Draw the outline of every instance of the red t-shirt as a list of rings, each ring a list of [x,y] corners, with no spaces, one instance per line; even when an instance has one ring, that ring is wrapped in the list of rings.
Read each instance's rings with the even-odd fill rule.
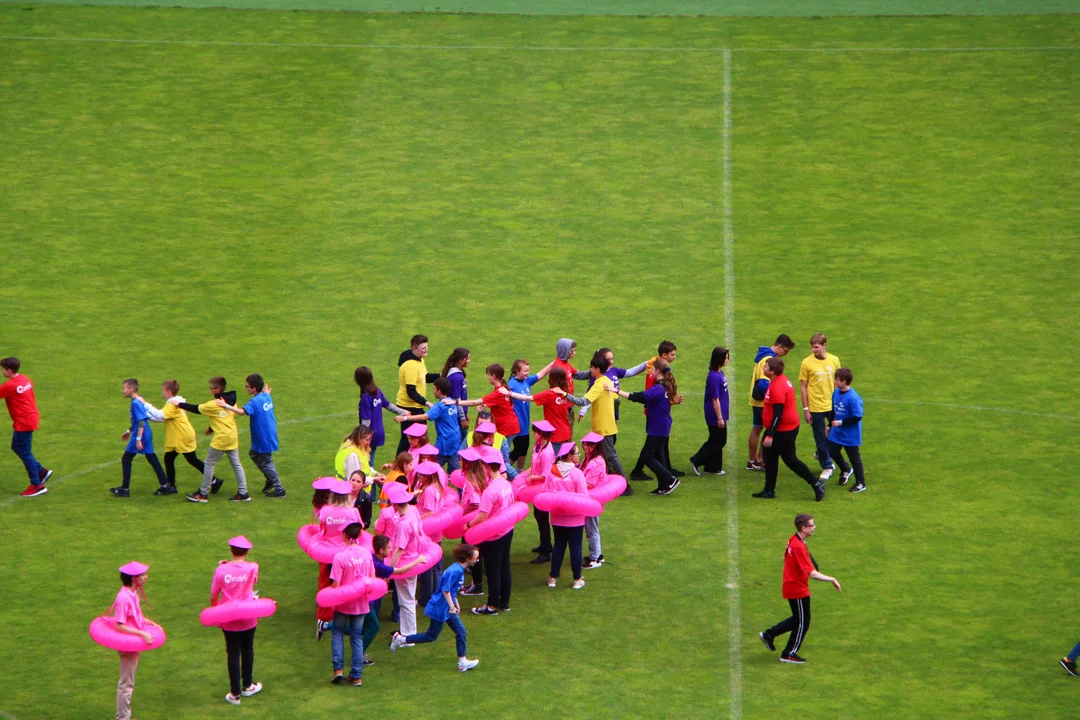
[[[510,397],[497,389],[483,397],[483,403],[491,412],[493,421],[497,432],[505,437],[510,438],[517,436],[520,431],[520,425],[513,407],[513,403]]]
[[[796,404],[795,392],[789,379],[783,375],[778,375],[771,382],[764,398],[763,418],[763,424],[766,429],[771,426],[773,419],[773,404],[783,404],[783,413],[777,431],[790,431],[798,428],[800,419]]]
[[[533,395],[534,403],[543,408],[544,419],[551,423],[555,428],[552,438],[552,442],[561,443],[572,440],[572,429],[567,409],[570,405],[563,396],[550,389]]]
[[[790,538],[785,551],[782,590],[782,596],[786,599],[797,599],[811,596],[808,583],[809,573],[815,569],[804,541],[796,534]]]
[[[39,417],[33,387],[29,378],[21,374],[17,374],[0,385],[0,397],[4,398],[13,423],[13,430],[18,431],[33,431],[38,429]]]
[[[553,368],[561,368],[567,373],[568,387],[568,391],[572,396],[574,393],[574,374],[576,371],[572,365],[568,361],[557,358],[553,363]]]

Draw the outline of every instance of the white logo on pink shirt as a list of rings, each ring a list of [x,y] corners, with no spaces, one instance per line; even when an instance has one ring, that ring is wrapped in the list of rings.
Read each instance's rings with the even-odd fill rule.
[[[248,578],[248,574],[238,575],[232,575],[226,574],[223,579],[225,583],[242,582],[246,582]]]

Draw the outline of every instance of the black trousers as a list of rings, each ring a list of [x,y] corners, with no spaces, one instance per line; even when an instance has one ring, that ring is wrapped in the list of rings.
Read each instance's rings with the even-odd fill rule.
[[[175,463],[177,457],[180,453],[176,451],[167,451],[164,456],[164,467],[166,476],[168,483],[175,486],[175,478],[176,474]],[[204,471],[204,465],[203,461],[199,459],[195,451],[183,453],[184,460],[191,466],[197,470],[201,478]]]
[[[500,609],[508,609],[510,605],[511,584],[512,580],[510,565],[510,548],[512,541],[513,529],[501,538],[479,544],[479,549],[487,573],[488,593],[487,605]]]
[[[727,426],[721,427],[714,425],[708,425],[708,438],[696,453],[690,460],[695,466],[702,467],[705,472],[714,473],[721,471],[723,467],[723,451],[727,441]]]
[[[664,439],[663,446],[658,456],[660,461],[669,471],[673,469],[670,459],[669,442],[670,438],[669,436]],[[646,443],[639,452],[639,456],[635,465],[631,472],[633,474],[642,472],[647,464],[646,461],[646,446],[648,442],[646,439]]]
[[[539,509],[534,506],[533,515],[538,527],[540,540],[539,544],[540,548],[539,554],[544,555],[550,555],[552,550],[552,544],[550,518],[550,513]]]
[[[409,449],[409,438],[404,434],[404,430],[416,423],[409,421],[405,421],[400,424],[401,433],[397,448],[395,452],[395,456]],[[407,411],[411,414],[416,415],[422,414],[426,411],[423,407],[401,406],[402,409]]]
[[[860,485],[865,485],[865,481],[862,460],[859,446],[843,446],[828,440],[828,447],[830,456],[833,460],[841,469],[845,473],[853,469],[855,475],[856,483]],[[850,465],[843,459],[842,450],[846,450],[848,457],[850,460]]]
[[[775,638],[786,633],[790,633],[787,643],[781,655],[785,657],[793,653],[797,653],[810,626],[811,617],[810,604],[810,596],[798,599],[788,599],[792,615],[766,631],[766,635],[771,638]]]
[[[781,458],[787,467],[801,477],[813,488],[819,480],[806,465],[796,455],[796,440],[798,433],[798,428],[788,431],[777,431],[772,436],[772,443],[770,447],[763,447],[766,477],[764,490],[768,492],[775,491],[779,465]]]
[[[252,628],[244,631],[222,631],[225,637],[229,678],[230,682],[230,691],[233,696],[239,697],[243,689],[250,687],[253,683],[252,677],[253,669],[253,639],[257,628]]]
[[[132,465],[132,461],[137,453],[125,452],[122,457],[122,488],[129,488],[131,479]],[[164,486],[169,483],[160,462],[155,454],[144,454],[145,457],[157,476],[159,485]]]
[[[584,526],[568,527],[553,525],[555,543],[551,558],[550,577],[556,578],[560,577],[560,572],[566,549],[569,545],[571,567],[574,580],[580,579],[582,575],[582,543]]]
[[[509,454],[510,461],[515,464],[518,459],[528,456],[530,436],[526,434],[513,437],[511,441],[512,445]]]
[[[663,451],[668,439],[667,437],[651,436],[646,436],[645,444],[642,450],[645,465],[655,473],[658,484],[657,488],[662,490],[668,488],[676,479],[663,461]]]

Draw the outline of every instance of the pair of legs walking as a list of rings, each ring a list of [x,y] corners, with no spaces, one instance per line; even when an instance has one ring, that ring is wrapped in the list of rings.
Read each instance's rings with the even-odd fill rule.
[[[11,449],[23,463],[28,476],[30,485],[38,487],[44,483],[49,471],[42,467],[33,454],[32,449],[32,439],[33,431],[14,431],[11,443]]]
[[[256,628],[252,628],[244,631],[227,631],[223,630],[226,646],[228,671],[230,684],[230,694],[235,698],[239,698],[242,693],[255,685],[252,679],[253,669],[253,641]]]
[[[865,481],[863,465],[859,446],[842,446],[829,440],[828,445],[828,451],[833,461],[840,467],[842,472],[846,474],[853,471],[855,476],[856,486],[865,486]],[[850,464],[843,459],[842,452],[846,450]]]
[[[227,456],[237,479],[238,495],[244,496],[248,495],[245,471],[240,460],[238,449],[222,450],[211,447],[207,451],[203,475],[203,481],[198,493],[206,497],[210,492],[211,485],[215,478],[214,469],[221,458]]]
[[[128,490],[130,486],[132,469],[132,462],[138,453],[127,451],[123,455],[121,460],[122,466],[122,488]],[[146,453],[144,456],[154,471],[161,487],[167,486],[169,482],[160,462],[155,453]]]
[[[690,460],[693,465],[701,468],[705,473],[717,474],[723,470],[723,451],[727,441],[727,425],[721,427],[714,425],[708,425],[708,438]]]
[[[802,598],[788,600],[791,609],[792,615],[774,626],[763,632],[763,640],[768,639],[767,645],[771,645],[772,640],[786,633],[790,633],[785,647],[781,654],[781,659],[785,660],[797,654],[809,628],[811,619],[810,606],[810,595]]]
[[[560,576],[561,566],[568,546],[569,546],[571,567],[574,580],[579,580],[582,576],[582,543],[584,526],[567,527],[557,525],[553,526],[555,542],[551,558],[550,578],[556,578]]]
[[[647,435],[641,455],[644,459],[644,464],[655,474],[657,481],[657,491],[661,492],[671,488],[676,479],[665,463],[664,459],[668,438],[664,437]]]
[[[771,447],[764,447],[765,469],[766,475],[764,493],[772,495],[775,491],[780,460],[782,459],[785,465],[808,483],[811,487],[816,488],[818,484],[818,479],[802,461],[796,456],[796,440],[798,433],[798,428],[788,431],[778,431],[773,434]]]
[[[512,577],[510,566],[510,548],[512,541],[513,529],[501,538],[479,544],[479,549],[487,574],[488,591],[487,606],[495,609],[508,610],[510,606],[510,600]]]
[[[349,634],[351,655],[349,678],[354,681],[362,677],[362,673],[364,649],[364,625],[366,621],[367,615],[351,615],[335,612],[332,627],[332,662],[335,673],[343,670],[344,664],[344,635]]]

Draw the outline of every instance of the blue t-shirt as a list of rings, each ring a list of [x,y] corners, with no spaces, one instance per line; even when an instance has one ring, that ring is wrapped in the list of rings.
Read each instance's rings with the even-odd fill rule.
[[[437,436],[435,445],[440,455],[452,456],[458,452],[460,442],[459,410],[457,406],[444,404],[440,399],[424,412],[435,425]]]
[[[729,417],[729,398],[727,381],[723,372],[710,370],[707,377],[705,388],[704,411],[705,419],[707,426],[716,426],[718,420],[714,408],[713,399],[719,399],[722,418],[726,422]]]
[[[373,555],[372,557],[375,573],[375,577],[383,579],[389,579],[393,575],[394,567],[386,564],[381,560]]]
[[[443,622],[447,620],[450,614],[449,607],[443,594],[444,591],[449,593],[452,598],[456,597],[464,582],[464,569],[460,563],[454,561],[451,566],[444,571],[440,579],[438,586],[432,594],[430,599],[425,607],[424,614],[431,619]]]
[[[126,450],[127,452],[146,455],[155,453],[153,446],[153,437],[148,414],[146,409],[142,402],[132,397],[130,408],[131,426],[130,424],[131,435]],[[139,451],[136,446],[138,433],[138,426],[140,422],[144,424],[142,439],[143,449]]]
[[[381,389],[377,389],[376,394],[372,395],[365,392],[361,394],[358,406],[359,419],[362,426],[366,420],[372,432],[372,438],[371,445],[372,449],[383,446],[385,442],[385,434],[382,415],[383,409],[388,403]]]
[[[264,391],[254,395],[244,407],[250,421],[251,443],[251,450],[257,453],[272,453],[279,449],[276,427],[276,419],[273,402],[270,394]]]
[[[514,410],[518,420],[519,426],[519,431],[518,436],[524,435],[527,436],[531,433],[530,412],[530,402],[518,400],[514,399],[513,404]],[[531,386],[537,383],[539,378],[535,373],[524,379],[519,379],[512,377],[506,382],[511,391],[521,394],[527,394],[531,395]]]
[[[846,392],[842,392],[838,389],[834,389],[832,399],[834,416],[834,420],[844,420],[850,418],[863,416],[863,401],[856,391],[850,388]],[[828,439],[832,442],[845,447],[862,446],[862,421],[855,423],[831,428]]]
[[[658,383],[644,392],[647,415],[646,420],[646,432],[648,436],[659,437],[669,437],[672,423],[671,412],[671,404],[668,398],[666,389]]]

